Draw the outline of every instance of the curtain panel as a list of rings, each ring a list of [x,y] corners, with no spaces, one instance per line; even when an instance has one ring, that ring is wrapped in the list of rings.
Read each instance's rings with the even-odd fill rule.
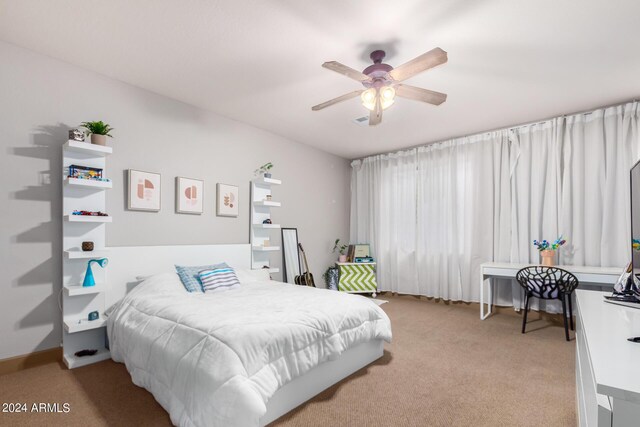
[[[640,137],[638,133],[639,106],[634,102],[589,113],[557,118],[541,123],[451,140],[390,154],[374,156],[352,162],[351,197],[351,242],[370,244],[378,263],[379,290],[471,302],[480,300],[479,267],[483,262],[537,263],[540,256],[532,244],[533,239],[554,239],[562,233],[569,243],[560,250],[560,262],[566,264],[604,266],[623,266],[628,262],[630,229],[629,170],[640,155]],[[496,303],[521,307],[522,296],[518,285],[497,287]],[[557,313],[555,302],[540,302],[538,308]]]

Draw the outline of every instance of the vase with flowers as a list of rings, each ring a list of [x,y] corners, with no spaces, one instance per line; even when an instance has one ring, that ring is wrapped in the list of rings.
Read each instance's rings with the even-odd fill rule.
[[[546,240],[539,241],[534,239],[533,243],[539,251],[541,256],[541,265],[551,267],[555,265],[555,255],[557,250],[567,242],[560,236],[551,244]]]

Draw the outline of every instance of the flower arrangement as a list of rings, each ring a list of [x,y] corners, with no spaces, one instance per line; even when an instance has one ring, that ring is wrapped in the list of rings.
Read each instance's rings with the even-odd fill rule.
[[[633,250],[638,251],[640,251],[640,240],[638,239],[632,239],[632,246]]]
[[[551,250],[555,251],[566,243],[566,239],[565,241],[562,236],[560,236],[551,244],[546,240],[539,241],[534,239],[533,243],[539,251]]]

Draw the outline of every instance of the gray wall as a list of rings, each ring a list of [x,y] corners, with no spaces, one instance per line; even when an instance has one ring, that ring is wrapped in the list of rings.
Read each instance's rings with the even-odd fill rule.
[[[300,239],[308,253],[313,273],[319,283],[323,271],[335,258],[330,252],[335,237],[348,238],[349,184],[349,161],[261,130],[38,54],[0,42],[0,227],[0,268],[2,272],[0,306],[0,359],[58,346],[61,339],[61,320],[57,302],[61,284],[61,145],[67,140],[67,130],[86,120],[105,120],[114,126],[113,155],[108,158],[108,175],[114,180],[114,189],[108,192],[108,210],[115,222],[107,227],[107,242],[110,246],[237,243],[247,243],[249,238],[249,182],[256,167],[268,161],[275,163],[274,176],[283,180],[283,185],[274,188],[274,199],[282,201],[284,207],[274,211],[274,219],[283,226],[298,227]],[[162,173],[162,209],[160,213],[126,211],[124,171],[129,168]],[[205,179],[205,213],[201,216],[175,214],[174,181],[176,175]],[[240,214],[238,218],[215,217],[215,186],[217,182],[240,185]]]

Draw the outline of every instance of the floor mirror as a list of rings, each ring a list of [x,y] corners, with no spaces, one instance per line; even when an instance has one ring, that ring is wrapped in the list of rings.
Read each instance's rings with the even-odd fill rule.
[[[297,228],[281,228],[282,237],[283,269],[283,276],[284,282],[295,284],[295,278],[301,274],[300,260],[298,248],[298,237]]]

